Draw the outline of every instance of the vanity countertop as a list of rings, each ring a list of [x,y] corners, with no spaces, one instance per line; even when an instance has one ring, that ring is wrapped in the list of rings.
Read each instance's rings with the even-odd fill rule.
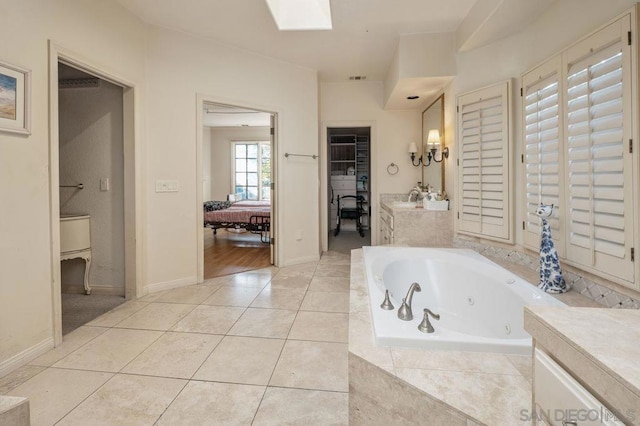
[[[394,205],[394,201],[381,201],[380,204],[385,209],[394,213],[399,212],[426,212],[427,210],[423,208],[422,202],[418,203],[413,207],[407,207]]]
[[[588,387],[619,416],[634,409],[634,416],[623,418],[630,424],[640,424],[640,371],[638,364],[640,357],[640,310],[626,309],[569,307],[565,308],[549,307],[525,307],[525,329],[535,338],[537,346],[541,346],[577,378]]]

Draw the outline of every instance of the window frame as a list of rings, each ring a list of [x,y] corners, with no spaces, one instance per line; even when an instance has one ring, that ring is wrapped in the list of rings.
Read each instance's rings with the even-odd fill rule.
[[[245,171],[243,172],[237,172],[236,167],[236,160],[240,159],[236,157],[236,146],[241,145],[257,145],[257,195],[258,195],[257,199],[253,199],[247,198],[248,191],[244,192],[243,199],[257,201],[270,201],[270,186],[272,173],[271,169],[272,165],[271,148],[271,142],[267,140],[257,140],[253,141],[241,140],[231,141],[231,190],[233,194],[237,193],[236,186],[237,188],[236,175],[238,173],[245,173],[245,175],[252,172]],[[262,181],[263,176],[262,167],[262,146],[269,146],[270,150],[269,161],[270,177],[268,189],[269,198],[264,198],[262,193],[264,188]],[[244,188],[255,187],[252,185],[243,185]]]

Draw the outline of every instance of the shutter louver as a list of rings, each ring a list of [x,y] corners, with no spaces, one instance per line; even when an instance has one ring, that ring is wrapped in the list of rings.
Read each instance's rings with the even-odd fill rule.
[[[626,280],[633,281],[633,264],[628,258],[633,237],[632,208],[632,160],[626,149],[626,142],[630,137],[630,120],[624,117],[631,111],[630,92],[630,74],[629,49],[626,42],[626,29],[622,19],[582,42],[567,52],[566,103],[566,175],[568,187],[567,222],[567,259]]]
[[[562,232],[559,218],[562,214],[561,145],[562,135],[560,123],[560,64],[558,60],[552,60],[542,65],[523,76],[524,99],[523,103],[524,113],[525,195],[525,222],[524,243],[534,249],[539,249],[541,230],[541,221],[535,212],[541,203],[554,205],[553,215],[549,220],[553,237],[560,255],[564,255]]]
[[[507,240],[510,238],[509,181],[508,171],[509,167],[508,83],[504,83],[461,96],[458,101],[459,107],[460,162],[459,175],[460,182],[459,209],[460,216],[459,231],[477,234],[487,237]]]

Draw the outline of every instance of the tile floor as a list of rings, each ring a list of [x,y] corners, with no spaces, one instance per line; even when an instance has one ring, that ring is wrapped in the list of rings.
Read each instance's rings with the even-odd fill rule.
[[[66,336],[63,344],[0,380],[0,393],[30,398],[32,425],[177,425],[223,424],[228,425],[346,425],[348,421],[348,365],[349,255],[330,251],[318,262],[282,268],[270,268],[211,279],[200,285],[154,293],[137,300],[127,302]]]

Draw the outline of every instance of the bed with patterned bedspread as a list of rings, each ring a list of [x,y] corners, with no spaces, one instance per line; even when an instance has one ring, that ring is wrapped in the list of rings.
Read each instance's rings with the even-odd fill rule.
[[[209,201],[204,203],[204,226],[212,229],[215,236],[217,229],[245,229],[250,232],[261,235],[261,241],[265,243],[269,243],[271,205],[270,201],[241,200],[236,202],[226,201]]]

